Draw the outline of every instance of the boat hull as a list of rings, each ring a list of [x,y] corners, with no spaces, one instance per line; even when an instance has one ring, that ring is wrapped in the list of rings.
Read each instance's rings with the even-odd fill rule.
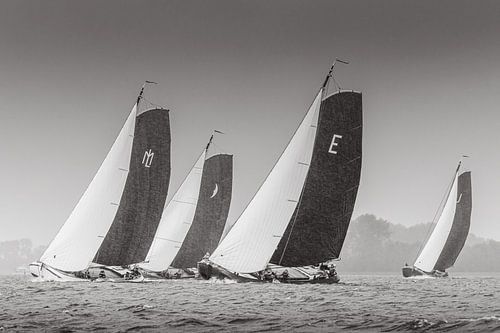
[[[275,274],[273,277],[266,277],[257,273],[238,273],[232,272],[220,266],[209,261],[204,261],[198,262],[198,268],[199,276],[204,279],[230,279],[240,283],[251,282],[271,283],[306,284],[331,284],[338,283],[340,280],[336,274],[331,276],[328,275],[319,269],[312,266],[296,267],[285,267],[274,265],[269,266]],[[285,270],[289,273],[288,277],[283,277],[283,273]]]
[[[91,266],[83,272],[84,271],[74,272],[65,272],[40,262],[34,262],[29,265],[30,272],[33,277],[41,281],[77,282],[91,282],[89,281],[102,282],[106,281],[113,282],[141,282],[145,279],[142,275],[126,278],[126,273],[132,273],[130,270],[118,267],[95,265]]]
[[[402,271],[403,277],[407,278],[412,277],[417,277],[421,276],[426,277],[433,277],[435,278],[448,277],[448,273],[446,272],[434,271],[430,273],[425,272],[415,267],[405,266],[402,269]]]
[[[88,279],[80,278],[76,277],[73,273],[61,271],[50,266],[44,264],[40,262],[34,262],[29,265],[29,269],[32,276],[42,281],[49,281],[72,282],[86,282],[91,281]]]
[[[141,268],[139,268],[140,273],[145,279],[150,280],[161,280],[184,279],[192,279],[198,276],[196,269],[180,269],[170,268],[166,270],[162,271],[152,271]]]

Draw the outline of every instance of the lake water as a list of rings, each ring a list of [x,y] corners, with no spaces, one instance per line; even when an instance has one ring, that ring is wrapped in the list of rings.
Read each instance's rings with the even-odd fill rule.
[[[398,275],[357,275],[341,274],[343,283],[332,285],[242,284],[195,280],[170,280],[162,282],[138,283],[85,282],[81,283],[32,282],[28,276],[0,276],[0,330],[13,331],[51,330],[72,331],[86,330],[119,331],[170,331],[205,332],[285,331],[290,332],[392,331],[439,332],[453,331],[466,332],[500,332],[500,274],[469,274],[453,273],[452,278],[436,279],[404,279]]]

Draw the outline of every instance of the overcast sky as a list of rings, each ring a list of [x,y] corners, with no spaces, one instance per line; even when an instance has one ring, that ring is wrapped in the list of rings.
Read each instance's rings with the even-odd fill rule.
[[[89,183],[124,123],[143,81],[152,80],[161,83],[147,90],[146,98],[171,109],[172,163],[171,196],[206,143],[213,128],[226,132],[215,141],[218,151],[235,154],[231,223],[240,214],[281,153],[313,99],[334,57],[350,60],[350,65],[337,68],[336,77],[343,88],[363,91],[364,124],[362,177],[354,217],[370,212],[394,223],[409,225],[432,220],[462,154],[472,155],[469,164],[473,176],[473,212],[471,231],[480,236],[500,240],[500,153],[498,149],[500,134],[500,37],[500,1],[269,1],[186,1],[81,1],[3,0],[0,7],[0,241],[26,237],[38,244],[46,244],[54,237]]]

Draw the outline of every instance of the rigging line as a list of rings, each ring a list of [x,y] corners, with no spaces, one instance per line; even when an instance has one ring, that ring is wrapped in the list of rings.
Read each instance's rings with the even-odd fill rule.
[[[332,78],[331,78],[333,81],[335,85],[338,89],[338,91],[341,91],[341,88],[339,84],[332,75]]]
[[[154,103],[148,99],[143,96],[142,99],[143,100],[151,105],[151,106],[162,109],[167,109],[164,106]]]
[[[439,212],[441,212],[444,207],[444,205],[448,198],[451,192],[451,190],[453,186],[454,181],[459,170],[461,165],[461,161],[460,161],[451,181],[451,182],[448,186],[446,193],[442,199],[434,216],[431,225],[430,225],[426,235],[425,240],[421,245],[414,260],[415,263],[421,252],[429,239],[437,224],[436,219],[437,215],[438,217]]]
[[[227,154],[228,149],[225,149],[216,143],[218,141],[214,140],[213,140],[210,145],[211,148],[212,146],[213,153],[211,156],[217,155],[220,154]],[[219,134],[225,135],[227,133],[217,130],[214,129],[212,133],[213,133],[215,139],[216,136],[214,135]]]
[[[208,150],[211,145],[214,144],[213,141],[215,137],[216,134],[222,134],[224,135],[225,133],[221,131],[215,129],[211,131],[213,132],[212,133],[208,142],[206,146],[205,150],[208,154]]]
[[[144,99],[144,94],[145,88],[147,84],[157,84],[156,82],[145,80],[142,86],[139,94],[136,101],[137,107],[139,110],[139,105],[141,100]]]
[[[341,90],[340,86],[333,76],[333,71],[335,67],[336,64],[339,63],[347,65],[349,64],[349,62],[338,58],[336,58],[331,67],[328,73],[322,86],[323,89],[324,87],[324,93],[327,93],[330,79],[332,79],[333,80],[335,85],[337,86],[339,91]],[[322,100],[324,97],[324,95],[322,95]]]
[[[224,150],[222,149],[221,148],[217,143],[213,142],[212,142],[211,146],[212,154],[210,154],[210,158],[211,157],[222,154]]]

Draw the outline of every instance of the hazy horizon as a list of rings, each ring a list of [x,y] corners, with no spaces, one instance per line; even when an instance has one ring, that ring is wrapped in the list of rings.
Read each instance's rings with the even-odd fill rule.
[[[364,123],[362,176],[353,219],[368,212],[393,223],[408,226],[432,221],[462,153],[472,157],[466,162],[472,171],[473,201],[471,232],[480,237],[500,240],[500,179],[496,173],[500,168],[500,156],[497,152],[500,124],[500,67],[497,63],[500,53],[500,3],[493,1],[377,1],[219,1],[50,1],[7,0],[0,3],[0,116],[0,151],[4,157],[0,169],[0,241],[27,238],[38,244],[48,244],[66,220],[103,160],[125,120],[145,79],[160,83],[147,89],[146,98],[171,110],[172,150],[172,175],[169,191],[170,198],[205,145],[214,128],[227,133],[217,136],[214,143],[219,151],[234,154],[233,197],[229,219],[233,223],[271,169],[295,130],[336,56],[351,63],[336,69],[335,76],[342,88],[363,92]]]

